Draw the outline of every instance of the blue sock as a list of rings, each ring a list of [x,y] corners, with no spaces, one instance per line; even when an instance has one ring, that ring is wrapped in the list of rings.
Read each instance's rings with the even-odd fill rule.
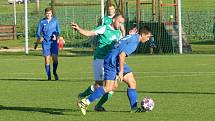
[[[50,65],[45,65],[46,73],[48,77],[48,79],[52,79],[51,78]]]
[[[137,107],[137,94],[136,89],[134,89],[128,88],[127,91],[127,96],[128,96],[131,108],[132,109]]]
[[[94,101],[99,98],[105,94],[105,90],[104,90],[103,86],[98,87],[87,99],[91,102],[90,103]]]
[[[58,61],[57,63],[53,63],[53,74],[56,74],[57,69],[58,65]]]

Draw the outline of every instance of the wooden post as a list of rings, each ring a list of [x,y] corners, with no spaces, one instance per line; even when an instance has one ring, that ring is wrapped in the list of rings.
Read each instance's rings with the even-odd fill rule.
[[[51,6],[53,14],[54,16],[55,12],[55,6],[56,0],[51,0]]]
[[[162,0],[159,0],[159,20],[158,18],[159,22],[160,24],[162,20]]]
[[[162,22],[162,0],[158,0],[159,13],[158,22],[158,38],[157,36],[158,44],[157,42],[158,45],[159,53],[162,53],[162,50],[160,46],[161,41],[160,43],[162,34],[161,32]]]
[[[140,26],[140,0],[136,0],[136,7],[137,19],[136,21],[137,25],[138,30]]]
[[[13,38],[15,41],[16,37],[16,25],[13,25]]]
[[[152,11],[153,21],[157,20],[156,19],[156,1],[154,0],[152,0]]]
[[[174,5],[175,13],[175,22],[178,22],[178,0],[174,0],[175,7]]]
[[[125,3],[126,5],[125,0],[122,0],[121,3],[121,13],[125,18]]]
[[[39,0],[36,0],[36,13],[39,13],[40,9],[39,8]]]

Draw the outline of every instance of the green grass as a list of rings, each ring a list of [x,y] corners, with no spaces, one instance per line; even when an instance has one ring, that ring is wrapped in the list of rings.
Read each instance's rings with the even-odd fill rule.
[[[133,68],[136,80],[138,84],[137,89],[139,93],[139,100],[145,96],[149,96],[153,98],[155,102],[155,107],[152,112],[135,114],[129,114],[129,105],[126,93],[126,85],[120,82],[119,87],[113,97],[104,107],[109,111],[102,113],[94,112],[93,109],[94,103],[89,107],[87,115],[83,117],[76,105],[77,94],[82,91],[91,84],[93,78],[91,56],[75,57],[71,57],[61,56],[58,70],[61,81],[46,81],[43,62],[43,57],[30,55],[0,55],[0,61],[1,65],[0,72],[0,113],[2,121],[86,121],[108,121],[112,120],[125,121],[130,121],[132,120],[139,121],[214,121],[215,119],[214,112],[215,114],[215,91],[214,87],[215,69],[214,63],[215,57],[214,55],[189,55],[135,56],[129,57],[127,61],[128,65]]]

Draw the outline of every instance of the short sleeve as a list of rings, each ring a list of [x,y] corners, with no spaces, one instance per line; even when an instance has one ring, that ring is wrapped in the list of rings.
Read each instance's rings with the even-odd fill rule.
[[[104,34],[105,30],[106,30],[106,26],[101,26],[97,27],[97,28],[93,30],[96,34],[96,35],[103,34]]]

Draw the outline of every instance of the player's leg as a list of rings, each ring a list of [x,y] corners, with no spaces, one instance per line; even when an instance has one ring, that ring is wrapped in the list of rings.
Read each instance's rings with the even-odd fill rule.
[[[93,61],[94,75],[95,83],[91,85],[85,90],[81,93],[80,93],[78,97],[81,98],[86,98],[84,97],[88,96],[93,93],[96,88],[100,86],[103,86],[104,74],[104,69],[103,65],[104,61],[103,59],[96,59]]]
[[[105,86],[101,86],[96,89],[90,96],[85,99],[85,98],[81,100],[78,104],[78,105],[81,109],[82,112],[85,116],[88,105],[98,99],[106,93],[111,92],[114,87],[114,82],[115,84],[114,80],[108,80],[106,81],[105,82]]]
[[[107,101],[111,99],[114,92],[114,91],[111,91],[109,92],[102,96],[102,97],[96,105],[94,109],[94,110],[99,111],[106,111],[104,107],[103,106]],[[118,87],[117,81],[115,81],[113,89],[114,90]]]
[[[59,80],[58,74],[57,74],[58,60],[58,56],[56,55],[52,55],[53,65],[53,74],[55,78],[55,80]]]
[[[152,55],[154,52],[154,48],[152,47],[150,47],[150,54]]]
[[[131,112],[135,112],[136,111],[138,107],[137,106],[137,102],[138,98],[136,88],[136,82],[135,80],[132,72],[128,73],[124,76],[124,82],[128,85],[127,94],[130,104]]]
[[[111,67],[110,68],[108,64],[106,68],[105,66],[106,69],[103,71],[105,71],[104,75],[105,85],[103,86],[98,87],[90,96],[85,99],[82,99],[78,104],[81,109],[82,112],[85,116],[86,112],[87,106],[94,101],[104,95],[104,94],[113,90],[115,84],[116,74],[116,69]]]
[[[126,63],[124,66],[124,74],[123,81],[128,85],[127,94],[130,104],[131,110],[131,112],[136,112],[138,109],[137,105],[138,97],[136,89],[136,82],[133,75],[132,71],[128,66]]]
[[[49,80],[51,80],[50,63],[50,54],[51,56],[50,48],[50,43],[49,43],[45,41],[43,41],[42,44],[43,54],[45,61],[45,68],[48,79]]]
[[[58,73],[57,75],[58,61],[58,46],[57,41],[53,41],[51,45],[51,50],[50,48],[53,62],[53,74],[55,78],[55,80],[59,80]]]
[[[50,56],[46,56],[44,57],[45,59],[45,68],[48,79],[49,80],[51,80],[51,76],[50,67]]]

